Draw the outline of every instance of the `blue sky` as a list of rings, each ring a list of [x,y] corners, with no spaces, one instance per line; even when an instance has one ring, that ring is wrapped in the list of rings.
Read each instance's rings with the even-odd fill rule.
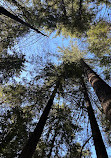
[[[18,80],[16,81],[21,81],[22,76],[23,77],[29,80],[31,79],[32,75],[30,73],[33,69],[33,76],[37,74],[35,72],[39,71],[39,69],[43,66],[44,66],[47,61],[50,61],[56,64],[60,63],[62,61],[58,61],[58,57],[55,55],[59,55],[57,47],[59,46],[61,47],[65,46],[65,47],[69,45],[70,39],[70,38],[65,39],[62,35],[59,36],[55,38],[53,38],[55,33],[52,34],[49,38],[41,36],[35,33],[34,31],[30,30],[30,32],[23,37],[19,38],[19,41],[18,38],[15,42],[14,48],[17,52],[21,52],[26,55],[26,60],[27,60],[31,61],[32,59],[30,58],[33,58],[33,60],[39,60],[41,57],[41,63],[40,61],[36,61],[37,66],[27,62],[25,66],[26,66],[26,71],[23,71],[21,74],[20,78],[15,78]],[[106,11],[106,7],[104,6],[102,10],[98,15],[98,18],[101,13],[101,16],[106,16]],[[81,50],[83,49],[84,51],[85,45],[80,41],[82,40],[77,40],[78,44],[80,44],[80,48]],[[94,150],[94,146],[93,145],[91,149],[92,151],[92,158],[96,158],[96,155]],[[101,75],[102,71],[101,69],[98,69],[97,73]],[[110,149],[108,149],[108,153],[111,155]],[[89,52],[89,57],[92,57],[90,53]],[[107,11],[109,13],[110,15],[110,13],[108,9]],[[105,133],[103,138],[105,139]],[[107,18],[109,19],[109,15]],[[91,142],[90,143],[92,146]],[[3,2],[2,0],[1,2]],[[102,128],[101,129],[102,131]],[[79,138],[78,139],[79,141]],[[82,144],[82,141],[81,142]]]

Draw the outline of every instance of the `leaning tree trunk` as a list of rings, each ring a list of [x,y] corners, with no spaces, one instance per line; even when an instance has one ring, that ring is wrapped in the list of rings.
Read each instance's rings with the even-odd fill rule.
[[[28,23],[27,23],[22,20],[17,16],[14,15],[8,11],[4,8],[0,6],[0,14],[2,14],[8,17],[9,17],[14,20],[30,28],[34,30],[38,33],[43,34],[41,35],[47,36],[45,35],[37,29],[32,26]]]
[[[91,104],[87,91],[85,84],[82,78],[82,80],[83,90],[85,101],[87,108],[89,118],[91,127],[92,133],[93,138],[96,152],[97,158],[108,158],[107,152],[102,138],[101,133],[98,126],[94,113],[93,109],[92,108]]]
[[[102,80],[89,66],[85,63],[83,59],[81,59],[81,64],[89,80],[89,81],[94,89],[96,94],[97,95],[100,102],[102,106],[104,112],[106,116],[110,121],[111,123],[111,87]]]
[[[50,111],[51,107],[53,103],[54,98],[56,94],[57,90],[59,86],[59,80],[56,84],[56,85],[50,98],[44,110],[42,115],[41,116],[39,121],[34,131],[29,138],[21,153],[22,154],[18,157],[21,158],[32,158],[32,157],[34,153],[38,142],[40,138],[43,131],[43,129],[45,125],[46,121],[48,117],[48,115]]]

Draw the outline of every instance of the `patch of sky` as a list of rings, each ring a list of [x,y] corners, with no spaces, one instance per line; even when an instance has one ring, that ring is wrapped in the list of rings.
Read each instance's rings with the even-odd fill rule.
[[[102,6],[98,6],[98,12],[96,16],[95,20],[104,19],[106,20],[106,18],[108,22],[109,21],[110,23],[111,19],[110,16],[111,18],[111,11],[110,7],[109,7],[104,4]]]
[[[33,73],[33,77],[35,72],[35,77],[37,72],[38,73],[40,69],[44,68],[45,64],[48,62],[50,62],[56,65],[60,65],[61,61],[59,59],[59,54],[57,50],[57,47],[60,46],[60,47],[64,46],[68,46],[70,39],[63,38],[62,35],[55,38],[54,39],[54,34],[56,33],[51,34],[51,36],[49,37],[45,37],[41,35],[34,32],[35,31],[29,30],[31,31],[24,36],[17,39],[16,38],[15,44],[13,48],[13,50],[19,53],[21,53],[20,52],[24,54],[27,62],[25,64],[25,71],[22,72],[20,78],[23,77],[27,76],[28,79],[30,79]]]

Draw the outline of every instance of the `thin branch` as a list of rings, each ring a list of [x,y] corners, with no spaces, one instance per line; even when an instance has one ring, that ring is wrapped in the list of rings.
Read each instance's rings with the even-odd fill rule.
[[[80,156],[80,158],[82,158],[82,153],[85,146],[89,141],[92,137],[92,134],[86,141],[83,145],[81,149]]]

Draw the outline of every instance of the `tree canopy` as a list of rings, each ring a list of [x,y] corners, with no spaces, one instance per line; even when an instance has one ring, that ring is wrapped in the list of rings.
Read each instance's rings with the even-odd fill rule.
[[[103,141],[103,148],[110,158],[111,154],[110,150],[111,140],[111,83],[110,78],[111,74],[110,70],[111,66],[111,21],[110,17],[111,13],[111,4],[110,0],[94,0],[40,0],[2,0],[0,4],[0,29],[0,111],[1,124],[0,129],[0,158],[25,158],[26,154],[25,147],[29,141],[29,145],[30,151],[34,143],[35,143],[35,148],[32,153],[32,158],[76,158],[83,157],[88,158],[97,156],[99,158],[100,154],[105,152],[101,150],[97,151],[97,144]],[[31,146],[30,138],[34,135],[34,131],[38,132],[38,142],[33,142]],[[95,136],[98,132],[99,129],[100,142],[95,142]],[[43,115],[45,116],[42,122],[40,122]],[[92,120],[96,120],[96,124],[92,123]],[[2,10],[8,11],[6,15]],[[38,127],[42,127],[41,133]],[[22,156],[23,150],[25,154]]]

